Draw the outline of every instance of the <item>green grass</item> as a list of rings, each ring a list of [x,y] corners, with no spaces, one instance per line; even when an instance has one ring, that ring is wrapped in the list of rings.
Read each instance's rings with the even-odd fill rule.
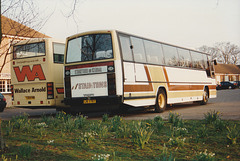
[[[153,161],[163,160],[239,160],[240,156],[240,134],[237,129],[240,129],[240,121],[231,121],[221,120],[217,112],[208,112],[205,116],[205,120],[182,120],[178,114],[170,113],[169,120],[163,120],[158,116],[152,120],[136,121],[128,121],[124,120],[119,116],[110,117],[106,116],[101,120],[88,120],[82,116],[71,116],[61,112],[54,117],[50,116],[42,116],[41,120],[28,119],[27,115],[16,117],[9,121],[2,121],[1,127],[2,129],[2,135],[7,146],[7,150],[3,151],[2,160],[10,160],[14,161],[29,160],[100,160],[104,161],[111,160],[115,161],[124,160],[155,160]]]

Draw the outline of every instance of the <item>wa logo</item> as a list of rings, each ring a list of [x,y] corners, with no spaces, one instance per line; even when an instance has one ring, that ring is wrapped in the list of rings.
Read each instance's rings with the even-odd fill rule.
[[[14,70],[16,75],[19,82],[24,82],[24,81],[27,76],[27,80],[30,81],[34,81],[37,77],[40,80],[46,80],[45,76],[42,69],[41,65],[37,64],[39,65],[33,65],[32,69],[31,71],[30,66],[23,66],[21,72],[19,67],[14,67]]]

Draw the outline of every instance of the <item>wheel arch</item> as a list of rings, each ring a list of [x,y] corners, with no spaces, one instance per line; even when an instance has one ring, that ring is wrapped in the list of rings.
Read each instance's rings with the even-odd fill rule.
[[[168,99],[168,94],[166,88],[163,86],[159,86],[156,93],[156,98],[158,94],[160,89],[161,89],[165,92],[166,96],[166,102]],[[157,102],[157,99],[156,100]]]
[[[210,93],[209,88],[210,87],[206,86],[205,85],[203,93],[205,90],[206,90],[208,94],[208,99],[210,97]]]

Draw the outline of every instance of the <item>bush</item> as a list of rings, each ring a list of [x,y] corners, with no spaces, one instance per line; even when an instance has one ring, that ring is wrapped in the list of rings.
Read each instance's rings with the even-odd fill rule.
[[[25,127],[25,125],[29,123],[28,117],[29,115],[24,113],[23,115],[13,117],[10,122],[12,122],[10,123],[14,126],[12,127],[16,129],[21,129]]]
[[[154,118],[153,123],[154,126],[157,132],[160,132],[164,126],[164,122],[162,118],[159,116],[158,116]]]
[[[218,112],[214,110],[215,111],[206,112],[208,113],[204,114],[204,116],[205,120],[204,118],[205,123],[209,124],[214,122],[215,121],[220,119],[219,114],[219,112]]]
[[[103,123],[96,122],[98,123],[92,123],[90,127],[90,131],[93,131],[95,134],[96,132],[96,134],[99,138],[103,138],[107,136],[108,131],[108,127],[107,126],[102,124]]]
[[[109,119],[109,115],[108,114],[104,114],[102,117],[102,122],[107,122]]]
[[[237,139],[239,135],[239,129],[236,129],[236,125],[233,125],[235,126],[231,128],[227,127],[228,132],[227,133],[227,137],[228,143],[233,144],[237,144]]]
[[[118,130],[122,123],[122,118],[119,116],[114,116],[111,120],[112,126],[112,130],[111,128],[112,132],[116,132]]]
[[[85,128],[83,127],[86,125],[86,121],[87,117],[85,117],[82,115],[78,116],[77,116],[75,120],[75,124],[74,122],[76,128],[79,129]]]
[[[126,138],[130,136],[131,134],[131,127],[126,123],[124,121],[116,131],[116,137],[119,138]]]
[[[178,113],[174,113],[170,112],[168,118],[168,122],[173,124],[173,126],[179,127],[183,127],[184,125],[184,123],[182,119],[181,119],[179,114]]]
[[[133,143],[137,144],[137,145],[140,149],[144,149],[145,144],[147,144],[150,139],[151,135],[152,135],[153,131],[150,127],[145,125],[146,126],[142,125],[142,122],[137,122],[139,123],[136,123],[132,131],[132,139]]]

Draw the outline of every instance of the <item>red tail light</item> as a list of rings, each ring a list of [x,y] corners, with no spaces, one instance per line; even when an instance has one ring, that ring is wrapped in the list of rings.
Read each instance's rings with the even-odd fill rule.
[[[53,82],[48,82],[47,85],[47,99],[54,99],[54,86]]]
[[[6,98],[4,96],[3,101],[6,102]]]

